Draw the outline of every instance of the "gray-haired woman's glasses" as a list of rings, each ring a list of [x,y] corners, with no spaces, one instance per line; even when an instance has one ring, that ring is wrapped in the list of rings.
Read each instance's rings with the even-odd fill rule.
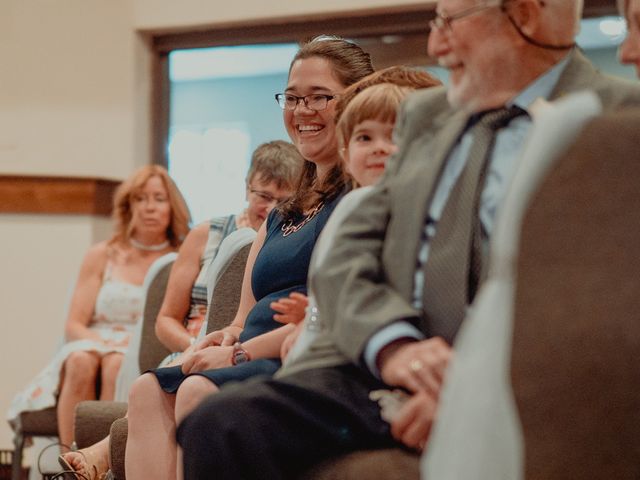
[[[302,97],[286,93],[275,94],[275,99],[280,107],[285,110],[295,110],[300,101],[304,102],[305,107],[311,110],[318,111],[326,109],[329,101],[335,99],[338,95],[318,94],[311,94]]]

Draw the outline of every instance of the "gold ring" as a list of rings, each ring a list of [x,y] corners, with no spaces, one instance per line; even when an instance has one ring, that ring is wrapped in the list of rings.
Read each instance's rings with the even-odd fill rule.
[[[409,369],[413,372],[416,373],[421,370],[424,366],[423,362],[421,360],[415,359],[417,360],[412,360],[409,365]]]

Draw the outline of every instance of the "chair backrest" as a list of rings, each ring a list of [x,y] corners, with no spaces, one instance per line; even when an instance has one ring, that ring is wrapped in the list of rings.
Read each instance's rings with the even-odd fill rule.
[[[519,248],[511,357],[511,381],[525,442],[525,480],[557,478],[599,479],[606,478],[625,479],[640,478],[640,345],[640,253],[640,164],[637,151],[640,134],[640,111],[636,110],[596,118],[584,129],[577,141],[541,183],[525,214]]]
[[[207,333],[223,328],[231,323],[237,311],[239,303],[244,273],[248,255],[251,247],[251,242],[240,248],[227,263],[226,267],[219,275],[212,293],[211,300],[207,316]]]
[[[141,372],[154,368],[168,355],[171,353],[158,339],[155,332],[155,327],[156,319],[162,305],[171,269],[173,265],[173,260],[162,267],[151,280],[148,286],[144,309],[143,313],[139,355],[138,356],[138,361]]]

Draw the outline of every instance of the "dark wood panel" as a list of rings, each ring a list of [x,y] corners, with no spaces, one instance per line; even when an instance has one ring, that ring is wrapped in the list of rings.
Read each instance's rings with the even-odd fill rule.
[[[166,53],[176,49],[267,43],[292,42],[301,42],[320,34],[333,34],[351,38],[401,34],[406,33],[421,33],[426,35],[428,21],[434,17],[433,5],[427,4],[406,7],[393,7],[301,16],[275,18],[237,22],[222,23],[208,28],[194,31],[157,34],[153,35],[153,46],[158,53]]]
[[[83,214],[103,216],[111,215],[113,194],[120,182],[111,180],[97,178],[0,175],[0,213],[74,214]]]
[[[306,40],[316,35],[329,33],[351,38],[394,35],[428,35],[428,23],[434,16],[434,4],[426,3],[412,6],[378,8],[311,15],[285,17],[222,23],[210,27],[172,32],[145,32],[151,35],[154,48],[158,53],[166,53],[178,49],[250,44],[289,42],[298,42]],[[616,0],[585,0],[583,17],[591,17],[617,14]]]
[[[584,0],[584,17],[593,17],[609,15],[617,15],[618,13],[615,0]]]

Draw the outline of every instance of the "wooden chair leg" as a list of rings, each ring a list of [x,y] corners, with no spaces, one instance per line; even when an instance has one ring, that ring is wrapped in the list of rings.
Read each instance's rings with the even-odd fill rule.
[[[22,480],[22,466],[23,452],[25,440],[24,434],[20,429],[15,433],[14,440],[14,450],[12,462],[12,473],[11,480]]]

